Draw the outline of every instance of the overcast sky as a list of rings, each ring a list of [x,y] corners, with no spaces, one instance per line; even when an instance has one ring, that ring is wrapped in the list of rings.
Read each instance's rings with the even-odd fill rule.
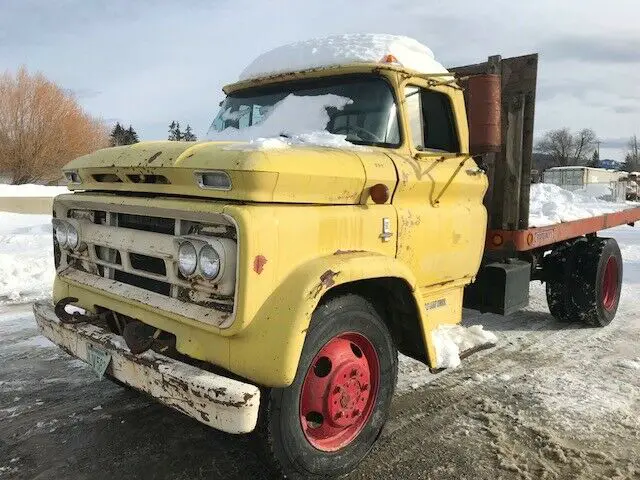
[[[86,110],[109,121],[133,125],[143,140],[167,138],[167,126],[172,119],[191,124],[197,135],[204,136],[222,98],[221,86],[236,80],[244,65],[263,51],[291,41],[334,33],[374,32],[410,35],[430,47],[445,67],[483,61],[491,54],[511,56],[537,52],[541,53],[536,114],[536,136],[549,129],[567,126],[574,130],[591,126],[603,142],[600,156],[621,160],[628,136],[640,133],[640,4],[635,0],[537,0],[529,2],[513,1],[357,0],[191,0],[185,1],[145,0],[0,0],[0,69],[16,70],[22,64],[39,71],[75,93]]]

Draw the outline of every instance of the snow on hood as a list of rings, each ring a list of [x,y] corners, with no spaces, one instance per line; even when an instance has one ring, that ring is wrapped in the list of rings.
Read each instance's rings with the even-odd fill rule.
[[[232,144],[226,147],[225,150],[239,150],[243,151],[264,150],[275,150],[301,146],[314,147],[347,148],[361,150],[368,150],[367,147],[352,144],[346,140],[344,135],[340,135],[332,134],[326,131],[314,131],[314,132],[295,134],[285,137],[261,137],[249,140],[247,143],[236,144]]]
[[[334,107],[340,109],[353,101],[351,99],[331,94],[315,96],[298,96],[290,94],[282,100],[274,105],[261,123],[239,129],[230,127],[220,131],[210,130],[207,139],[213,141],[243,141],[249,144],[230,145],[227,149],[273,149],[286,148],[293,145],[310,145],[349,148],[357,147],[346,140],[346,135],[331,134],[325,130],[330,119],[325,107]],[[235,114],[229,111],[223,113],[223,118],[228,117]]]
[[[376,63],[389,54],[393,55],[403,67],[425,73],[449,73],[436,59],[428,47],[409,37],[385,34],[341,34],[301,41],[278,47],[259,56],[240,74],[239,80],[244,80],[281,73],[353,63]]]

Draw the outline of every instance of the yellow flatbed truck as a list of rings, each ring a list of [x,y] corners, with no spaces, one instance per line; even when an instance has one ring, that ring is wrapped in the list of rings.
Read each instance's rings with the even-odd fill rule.
[[[505,315],[528,304],[528,283],[533,279],[547,280],[551,311],[560,319],[604,325],[613,319],[619,298],[622,266],[615,241],[595,238],[594,230],[637,220],[639,212],[585,227],[529,229],[527,222],[537,55],[510,59],[491,57],[488,62],[452,70],[457,76],[419,72],[405,67],[393,58],[288,72],[243,81],[227,86],[218,126],[240,128],[238,111],[253,112],[291,96],[337,95],[351,100],[341,108],[327,108],[327,132],[344,135],[354,148],[305,145],[271,149],[226,142],[147,142],[102,150],[74,160],[64,168],[72,193],[56,197],[53,208],[56,275],[52,303],[35,304],[35,316],[43,333],[67,352],[88,362],[97,373],[141,391],[211,427],[234,434],[256,432],[273,467],[290,478],[323,478],[349,473],[370,450],[385,424],[397,377],[397,350],[436,370],[440,368],[434,332],[442,325],[460,323],[463,305]]]

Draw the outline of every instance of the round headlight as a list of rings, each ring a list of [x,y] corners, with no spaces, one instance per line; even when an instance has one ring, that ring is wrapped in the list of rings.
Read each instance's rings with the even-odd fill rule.
[[[76,249],[78,247],[79,243],[79,237],[78,232],[75,227],[69,224],[66,229],[67,233],[67,246],[72,249]]]
[[[181,274],[186,277],[192,275],[196,271],[198,258],[196,250],[193,244],[189,242],[185,242],[180,245],[178,252],[178,267]]]
[[[61,222],[56,225],[55,229],[55,233],[56,239],[57,240],[60,247],[65,247],[67,243],[68,232],[67,225]]]
[[[220,257],[214,248],[209,245],[205,245],[201,250],[199,256],[199,264],[201,273],[206,279],[211,280],[217,277],[220,271]]]

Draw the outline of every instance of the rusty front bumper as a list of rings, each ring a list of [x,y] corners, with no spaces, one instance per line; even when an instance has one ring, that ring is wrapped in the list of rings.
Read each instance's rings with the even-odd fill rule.
[[[255,427],[259,408],[260,394],[258,387],[206,371],[151,351],[138,355],[132,354],[122,338],[96,326],[87,323],[73,324],[63,324],[57,317],[51,304],[35,303],[34,312],[38,326],[45,336],[72,355],[86,362],[89,356],[88,350],[92,347],[96,347],[109,353],[112,357],[106,373],[119,380],[152,396],[162,403],[175,409],[203,423],[219,430],[234,434],[251,432]]]

